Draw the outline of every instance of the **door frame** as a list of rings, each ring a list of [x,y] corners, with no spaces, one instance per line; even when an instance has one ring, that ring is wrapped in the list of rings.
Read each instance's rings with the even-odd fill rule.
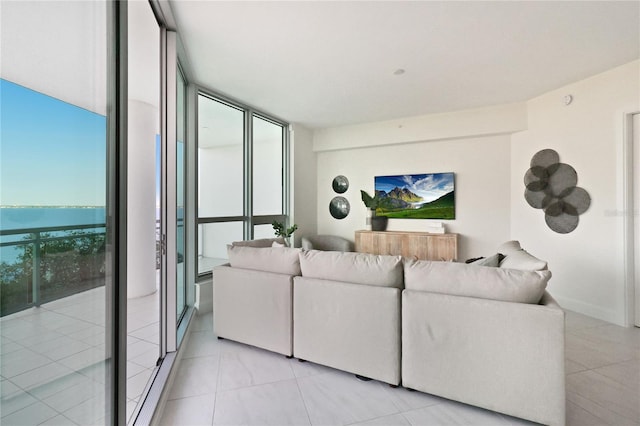
[[[640,178],[636,177],[638,181],[634,182],[634,116],[640,115],[640,110],[624,113],[622,157],[623,191],[623,250],[625,293],[626,298],[625,309],[625,320],[627,326],[640,326],[640,271],[636,264],[635,256],[636,247],[640,242],[636,242],[634,203],[634,185],[640,185]],[[635,130],[640,132],[640,128]]]

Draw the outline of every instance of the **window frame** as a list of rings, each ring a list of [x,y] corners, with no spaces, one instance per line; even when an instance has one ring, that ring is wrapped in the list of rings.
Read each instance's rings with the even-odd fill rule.
[[[202,87],[196,87],[196,98],[203,96],[243,112],[243,215],[237,216],[212,216],[200,217],[199,205],[196,201],[196,230],[201,225],[212,223],[243,222],[243,240],[253,239],[255,225],[269,225],[274,221],[283,221],[288,227],[290,220],[290,123],[248,105]],[[253,215],[253,116],[282,127],[282,210],[281,214],[265,215]],[[199,184],[200,180],[199,159],[199,113],[196,101],[195,116],[196,125],[195,140],[196,148],[195,193],[199,200]],[[197,230],[195,236],[195,270],[198,271],[200,234]],[[207,279],[212,276],[212,271],[202,272],[195,272],[198,280]]]

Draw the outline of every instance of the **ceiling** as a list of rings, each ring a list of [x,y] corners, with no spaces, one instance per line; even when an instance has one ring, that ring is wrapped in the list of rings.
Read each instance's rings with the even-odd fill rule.
[[[4,79],[28,88],[99,114],[105,115],[107,110],[106,72],[107,68],[107,33],[106,22],[107,10],[105,2],[54,2],[8,1],[0,0],[0,76]]]
[[[640,58],[640,2],[590,1],[581,2],[541,1],[522,2],[440,1],[307,1],[291,2],[199,1],[171,0],[170,5],[188,58],[192,81],[281,118],[313,128],[322,128],[473,108],[528,100],[546,92]]]

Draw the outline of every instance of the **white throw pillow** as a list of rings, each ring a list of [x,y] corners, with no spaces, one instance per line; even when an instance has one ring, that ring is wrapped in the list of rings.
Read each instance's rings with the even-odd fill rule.
[[[548,268],[547,262],[532,255],[522,248],[518,241],[512,240],[514,241],[508,241],[499,246],[497,251],[506,257],[500,262],[499,267],[504,268],[516,269],[532,271],[549,269]]]
[[[506,256],[507,255],[514,252],[518,251],[522,249],[520,244],[519,241],[513,240],[512,241],[508,241],[502,244],[498,247],[497,252],[502,254]]]

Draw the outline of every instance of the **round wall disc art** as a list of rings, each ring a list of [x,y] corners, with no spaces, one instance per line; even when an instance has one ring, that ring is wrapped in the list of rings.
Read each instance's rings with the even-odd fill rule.
[[[335,196],[331,201],[329,207],[330,212],[331,216],[337,219],[343,219],[349,214],[350,210],[350,205],[348,201],[345,197],[339,196]]]
[[[545,220],[550,229],[558,233],[566,234],[575,230],[579,222],[579,216],[587,211],[590,205],[590,197],[586,190],[577,186],[577,173],[572,166],[560,162],[558,153],[550,148],[538,152],[532,158],[530,166],[524,177],[525,191],[524,198],[531,207],[544,210]]]
[[[344,176],[343,175],[339,175],[334,178],[332,183],[332,187],[335,192],[339,194],[345,193],[348,189],[349,187],[349,183],[348,179]]]

